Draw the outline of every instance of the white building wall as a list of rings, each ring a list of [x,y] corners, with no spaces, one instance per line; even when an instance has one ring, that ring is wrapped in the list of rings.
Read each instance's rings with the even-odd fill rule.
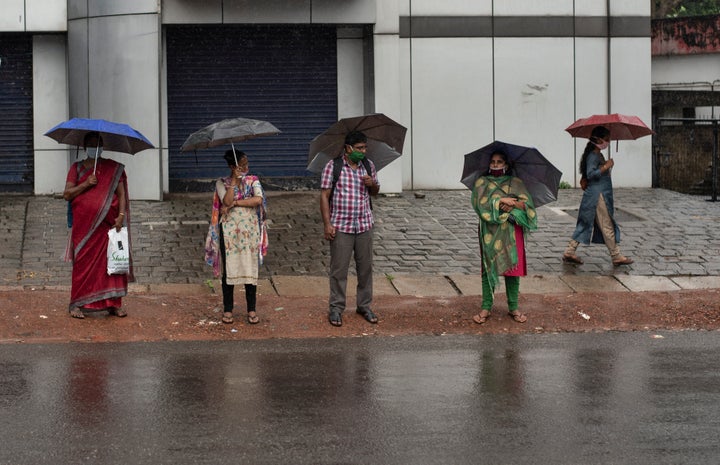
[[[519,145],[536,147],[551,162],[564,173],[563,179],[571,180],[574,169],[572,154],[566,151],[572,139],[564,130],[574,119],[573,38],[539,38],[495,38],[495,139]],[[493,140],[479,141],[479,146],[485,145]]]
[[[411,173],[404,173],[405,188],[437,189],[446,188],[464,188],[460,182],[464,159],[463,155],[491,142],[493,138],[493,83],[492,67],[487,64],[492,62],[491,38],[442,38],[438,39],[415,39],[412,44],[412,106],[413,148]]]
[[[720,88],[720,54],[697,54],[695,55],[686,55],[656,56],[652,57],[652,85],[665,84],[702,83],[714,84],[716,89]],[[683,88],[687,89],[687,86],[678,86],[678,88]],[[707,86],[704,90],[710,90]]]
[[[106,151],[103,155],[124,164],[128,175],[130,196],[134,199],[161,200],[163,195],[162,162],[161,154],[160,69],[160,25],[157,2],[153,0],[133,0],[125,2],[114,2],[110,0],[98,0],[89,3],[78,0],[69,0],[69,11],[68,34],[70,73],[70,115],[76,117],[98,118],[127,124],[139,131],[158,148],[142,151],[134,156]]]
[[[35,194],[50,194],[63,193],[67,170],[62,169],[68,166],[70,154],[67,147],[44,135],[48,130],[68,118],[68,108],[66,46],[65,36],[60,35],[35,35],[33,39],[33,129]]]
[[[614,38],[611,42],[611,112],[636,115],[649,126],[652,122],[651,74],[650,38]],[[613,185],[620,187],[650,187],[652,183],[652,137],[644,137],[633,141],[623,141],[612,144],[611,153],[616,163],[613,172]]]
[[[0,6],[0,31],[68,30],[69,99],[64,104],[48,100],[40,110],[59,115],[97,117],[125,122],[139,130],[160,148],[132,156],[109,154],[128,166],[132,198],[161,199],[166,184],[167,157],[161,158],[167,125],[161,70],[162,46],[160,38],[161,24],[224,23],[277,23],[374,24],[372,63],[363,61],[361,39],[338,39],[339,91],[339,113],[342,118],[361,111],[381,111],[409,128],[403,158],[381,171],[383,193],[415,188],[464,188],[459,182],[462,166],[462,155],[494,139],[536,146],[564,172],[563,180],[576,184],[577,160],[585,142],[572,139],[562,130],[577,118],[597,113],[618,112],[636,114],[649,123],[651,107],[650,88],[650,43],[648,37],[612,37],[609,49],[607,37],[517,37],[463,36],[410,37],[399,34],[400,17],[499,17],[519,18],[536,16],[539,23],[553,17],[605,18],[607,2],[594,0],[443,0],[346,0],[340,3],[333,0],[122,0],[4,0]],[[621,156],[614,177],[617,186],[650,186],[650,138],[620,143]],[[649,18],[650,6],[646,0],[609,0],[611,15]],[[37,41],[37,80],[58,70],[57,60],[46,63],[45,51],[57,47],[43,39]],[[49,193],[58,188],[42,167],[36,173],[36,190]],[[678,71],[664,71],[664,62],[656,60],[653,70],[659,70],[654,82],[680,80]],[[355,77],[360,62],[375,74],[371,89]],[[54,150],[36,135],[37,150]],[[52,84],[62,88],[62,77],[58,74]],[[36,131],[49,129],[37,121]]]

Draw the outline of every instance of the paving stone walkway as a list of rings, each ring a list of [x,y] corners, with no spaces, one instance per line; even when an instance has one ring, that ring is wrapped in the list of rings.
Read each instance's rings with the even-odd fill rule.
[[[586,263],[581,266],[564,265],[559,259],[575,227],[575,216],[582,190],[561,190],[558,201],[538,209],[539,229],[530,235],[527,242],[530,283],[543,279],[566,283],[592,282],[595,277],[609,277],[631,291],[633,281],[638,289],[667,282],[719,287],[720,271],[720,203],[661,189],[615,189],[615,202],[622,235],[621,250],[636,261],[632,266],[613,268],[604,245],[579,246],[578,253]],[[381,196],[374,200],[375,228],[375,273],[392,281],[397,292],[401,282],[429,282],[429,277],[447,281],[458,291],[464,276],[477,276],[480,271],[477,241],[477,216],[471,208],[469,190],[404,192],[401,196]],[[181,284],[205,285],[213,276],[203,260],[203,249],[210,211],[211,194],[173,195],[166,201],[132,201],[131,206],[134,263],[138,285]],[[1,195],[0,201],[0,286],[68,286],[72,266],[62,260],[68,235],[65,200],[56,197]],[[291,277],[314,277],[300,283],[298,289],[306,288],[308,282],[321,283],[328,265],[329,249],[322,237],[318,191],[268,192],[270,250],[260,276],[276,284]]]

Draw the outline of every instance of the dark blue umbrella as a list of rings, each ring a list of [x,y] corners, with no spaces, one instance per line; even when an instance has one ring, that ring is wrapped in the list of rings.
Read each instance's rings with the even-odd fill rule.
[[[505,153],[512,164],[514,170],[513,174],[523,181],[536,207],[543,205],[556,200],[562,173],[535,148],[516,145],[499,141],[495,141],[490,144],[465,155],[464,167],[461,182],[472,190],[478,178],[488,173],[491,155],[499,151]]]
[[[74,118],[57,125],[44,134],[60,143],[78,146],[82,146],[85,135],[91,132],[98,132],[102,138],[104,150],[133,154],[146,149],[154,148],[152,143],[138,131],[126,124],[112,122],[101,119]]]

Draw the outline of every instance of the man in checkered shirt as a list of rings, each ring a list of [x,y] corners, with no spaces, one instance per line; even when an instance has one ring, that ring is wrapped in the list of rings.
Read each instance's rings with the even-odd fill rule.
[[[370,307],[373,295],[372,279],[373,245],[372,229],[374,223],[370,200],[370,195],[376,195],[379,191],[379,184],[374,164],[369,160],[364,160],[367,147],[367,138],[362,132],[354,131],[346,135],[340,175],[333,188],[333,178],[334,160],[329,161],[322,172],[320,205],[324,228],[324,238],[330,241],[331,257],[329,275],[330,288],[329,305],[329,321],[334,326],[342,326],[342,314],[345,309],[348,268],[353,254],[356,262],[357,284],[357,313],[370,323],[377,323],[378,319]],[[367,172],[366,163],[370,172]]]

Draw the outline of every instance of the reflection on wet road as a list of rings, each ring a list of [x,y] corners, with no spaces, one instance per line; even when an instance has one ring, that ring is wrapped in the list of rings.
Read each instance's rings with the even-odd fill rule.
[[[579,464],[630,463],[714,463],[720,453],[716,437],[720,414],[720,334],[681,332],[655,337],[651,333],[338,339],[223,342],[36,345],[0,345],[1,464],[118,463],[187,464],[274,463],[311,464],[328,463],[411,464],[530,463]]]

